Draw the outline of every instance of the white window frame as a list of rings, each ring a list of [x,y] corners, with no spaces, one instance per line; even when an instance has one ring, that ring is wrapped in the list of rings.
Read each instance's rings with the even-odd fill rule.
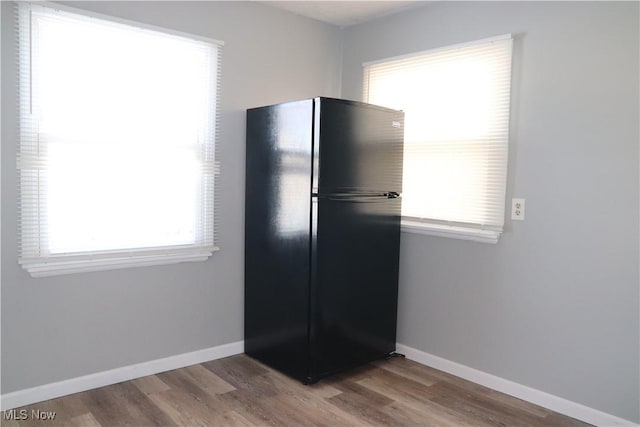
[[[18,2],[15,7],[20,22],[17,26],[20,54],[20,98],[18,104],[20,111],[20,147],[18,157],[18,171],[20,175],[20,245],[19,262],[34,278],[64,274],[199,261],[207,260],[218,249],[215,214],[218,208],[219,163],[217,153],[219,129],[221,51],[224,43],[220,41],[128,20],[113,17],[62,5],[43,2]],[[40,174],[39,169],[45,160],[39,153],[37,131],[33,131],[34,125],[28,109],[31,99],[31,11],[33,7],[47,8],[132,27],[143,31],[147,30],[211,45],[216,59],[211,63],[214,100],[213,114],[209,119],[207,142],[203,143],[200,156],[201,184],[207,194],[201,203],[199,217],[205,218],[198,226],[197,241],[192,244],[86,251],[52,254],[46,250],[41,250],[47,231],[46,222],[37,218],[46,213],[38,186],[39,177],[34,180],[32,176]]]
[[[442,220],[437,220],[425,218],[415,218],[403,216],[401,225],[403,232],[474,241],[493,244],[497,243],[503,230],[503,223],[491,225],[464,223]],[[450,51],[476,45],[508,40],[511,48],[513,38],[511,34],[499,36],[424,51],[363,63],[363,98],[364,102],[378,103],[369,97],[369,72],[371,67],[380,66],[384,67],[393,62]],[[503,209],[502,217],[504,220],[506,189],[506,176],[508,157],[509,125],[507,117],[507,132],[504,142],[504,184],[502,188]],[[511,79],[510,75],[511,63],[511,52],[510,50],[509,71],[509,82]],[[391,108],[402,108],[397,106],[385,105]]]

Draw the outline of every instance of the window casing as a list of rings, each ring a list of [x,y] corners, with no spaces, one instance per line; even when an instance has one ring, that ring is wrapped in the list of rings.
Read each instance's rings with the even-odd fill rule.
[[[215,188],[219,169],[215,153],[219,90],[221,42],[214,41],[85,13],[64,7],[19,3],[17,7],[20,62],[20,146],[18,160],[20,179],[20,263],[34,277],[68,273],[201,260],[206,259],[217,249],[214,228]]]
[[[508,148],[512,39],[510,34],[466,44],[447,47],[364,64],[364,101],[405,111],[405,143],[403,183],[403,230],[413,232],[496,243],[503,228],[504,218]]]

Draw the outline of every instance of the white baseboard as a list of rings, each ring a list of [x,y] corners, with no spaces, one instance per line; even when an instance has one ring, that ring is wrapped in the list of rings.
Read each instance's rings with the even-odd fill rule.
[[[638,426],[638,424],[568,400],[491,374],[406,346],[398,343],[396,347],[397,352],[404,354],[407,358],[428,366],[518,398],[585,422],[599,426],[607,427],[618,426]]]
[[[244,349],[244,341],[240,341],[205,349],[141,363],[92,374],[4,394],[0,398],[0,410],[10,409],[88,390],[163,372],[243,353]]]

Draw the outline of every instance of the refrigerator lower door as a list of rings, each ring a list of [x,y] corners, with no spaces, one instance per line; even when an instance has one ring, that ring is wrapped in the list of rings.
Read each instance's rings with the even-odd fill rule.
[[[315,198],[313,213],[317,219],[315,241],[312,250],[311,317],[312,373],[319,377],[350,368],[382,357],[395,350],[397,307],[398,261],[400,233],[400,199],[383,197],[372,200],[326,197]]]

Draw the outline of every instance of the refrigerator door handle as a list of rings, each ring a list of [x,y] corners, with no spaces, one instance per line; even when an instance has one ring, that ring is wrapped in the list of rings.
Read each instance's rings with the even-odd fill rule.
[[[343,202],[358,202],[362,203],[367,202],[372,202],[383,201],[389,199],[393,199],[400,198],[400,194],[397,192],[382,192],[378,193],[372,192],[364,192],[360,193],[339,193],[319,194],[313,193],[312,196],[321,199]]]

